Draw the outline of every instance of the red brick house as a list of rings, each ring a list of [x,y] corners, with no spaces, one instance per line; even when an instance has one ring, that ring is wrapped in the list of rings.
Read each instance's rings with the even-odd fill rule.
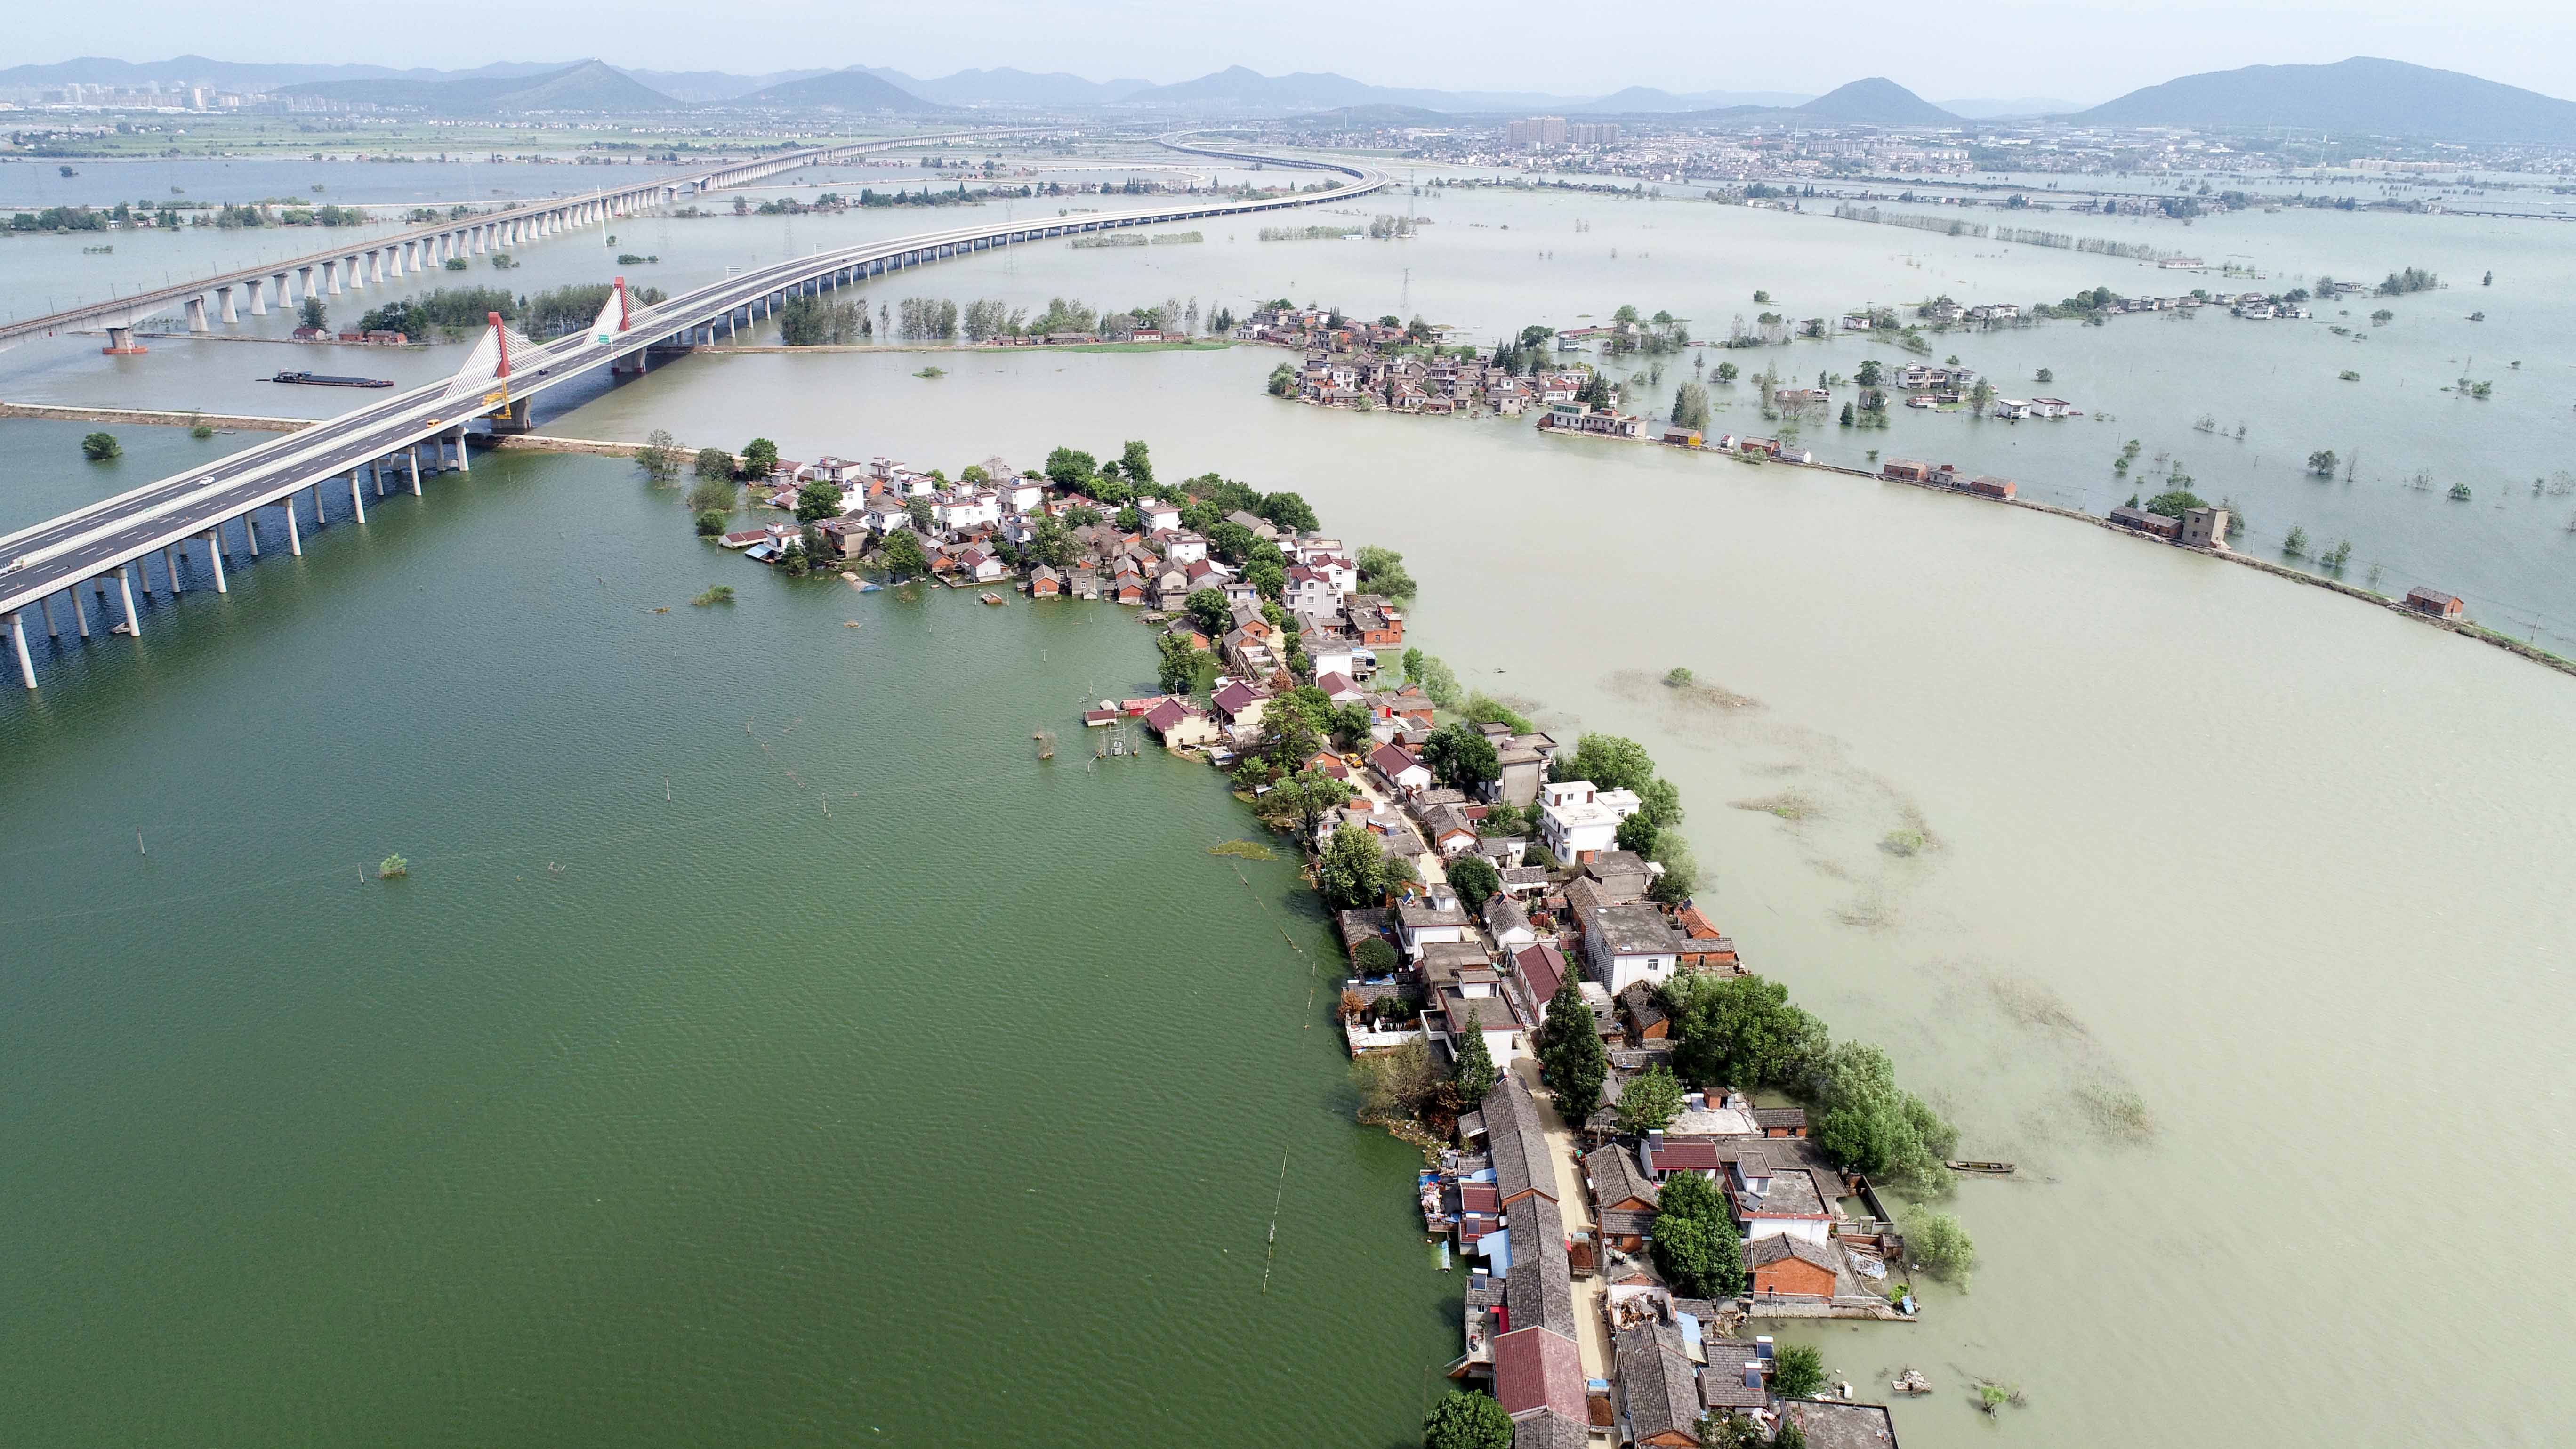
[[[1795,1295],[1830,1298],[1835,1293],[1837,1266],[1833,1249],[1786,1234],[1777,1234],[1759,1238],[1746,1245],[1744,1256],[1755,1295]]]

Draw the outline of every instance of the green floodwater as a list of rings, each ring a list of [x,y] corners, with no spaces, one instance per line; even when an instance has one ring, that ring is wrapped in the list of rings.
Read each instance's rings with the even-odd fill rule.
[[[1096,763],[1076,711],[1147,676],[1147,635],[1114,607],[777,587],[699,542],[621,466],[579,458],[492,459],[255,567],[229,597],[195,592],[0,716],[0,858],[12,887],[0,926],[0,1152],[5,1439],[41,1445],[893,1444],[1049,1438],[1078,1445],[1392,1443],[1409,1436],[1432,1368],[1455,1353],[1454,1285],[1425,1262],[1407,1188],[1411,1149],[1350,1123],[1341,1050],[1313,1001],[1326,930],[1289,866],[1207,855],[1250,827],[1215,773],[1158,756]],[[686,602],[713,580],[749,586],[730,608]],[[1064,739],[1052,764],[1033,758],[1039,727]],[[367,879],[395,851],[409,878]]]
[[[1407,1151],[1353,1127],[1308,969],[1207,844],[1248,829],[1210,773],[1149,758],[1083,777],[1074,708],[1147,677],[1144,632],[1108,606],[998,609],[783,580],[690,539],[678,504],[598,459],[489,459],[203,594],[148,605],[146,638],[38,653],[44,692],[0,691],[0,1001],[7,1004],[10,1427],[31,1443],[832,1439],[1052,1433],[1081,1442],[1401,1441],[1457,1342],[1451,1292],[1412,1236]],[[2565,676],[2351,601],[2094,528],[1836,475],[1536,434],[1527,421],[1356,417],[1267,400],[1269,350],[958,356],[930,383],[910,353],[702,357],[560,404],[551,432],[734,442],[944,465],[1145,437],[1163,469],[1301,489],[1344,538],[1400,548],[1423,587],[1413,637],[1558,730],[1633,734],[1683,790],[1712,908],[1749,957],[1847,1036],[1877,1041],[2015,1180],[1963,1184],[1956,1206],[1982,1248],[1973,1292],[1930,1286],[1922,1322],[1821,1334],[1830,1366],[1868,1393],[1912,1365],[1941,1391],[1893,1406],[1907,1445],[2161,1444],[2177,1414],[2262,1442],[2551,1444],[2576,1402],[2555,1369],[2565,1318],[2545,1277],[2491,1243],[2500,1202],[2563,1220],[2575,901],[2553,869],[2576,844],[2576,698]],[[876,288],[875,299],[1311,295],[1494,326],[1629,299],[1723,319],[1757,285],[1823,296],[2056,295],[2101,275],[2075,254],[1997,258],[1831,219],[1633,202],[1580,236],[1621,253],[1530,271],[1531,215],[1454,197],[1416,242],[1007,250]],[[175,343],[119,360],[68,337],[0,361],[7,397],[287,410],[246,345]],[[2312,337],[2129,319],[1977,341],[2100,382],[2130,431],[2190,449],[2197,398],[2113,373],[2133,346],[2174,361],[2189,326],[2259,371]],[[27,522],[249,440],[126,427],[120,465],[78,463],[79,424],[0,422],[0,523]],[[2498,507],[2480,503],[2374,513],[2445,582],[2481,559],[2563,592],[2538,504]],[[2556,436],[2531,413],[2380,407],[2369,456],[2526,458]],[[672,285],[877,224],[656,223]],[[1879,442],[2039,449],[2090,435],[1906,416]],[[2470,261],[2365,229],[2305,266]],[[1237,1274],[1277,1194],[1280,1260],[1269,1297]],[[1967,1404],[1972,1373],[2026,1386],[2031,1406],[1990,1422]],[[596,255],[538,247],[532,282],[589,278]],[[2448,359],[2413,314],[2367,346]],[[1282,865],[1243,867],[1275,909],[1305,910]],[[407,381],[453,364],[447,349],[380,358]],[[1057,727],[1069,758],[1037,768],[1028,731]],[[359,878],[394,850],[414,863],[399,886]],[[684,603],[712,581],[744,596],[721,614]],[[1730,694],[1657,685],[1679,663]]]

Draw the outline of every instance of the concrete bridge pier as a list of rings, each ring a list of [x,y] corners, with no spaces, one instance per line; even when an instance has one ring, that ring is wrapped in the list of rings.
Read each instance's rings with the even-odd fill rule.
[[[166,579],[166,591],[173,599],[181,591],[177,566],[176,549],[174,545],[162,548],[161,553]],[[146,568],[146,596],[150,594],[148,572]]]
[[[205,333],[211,330],[209,323],[205,297],[200,294],[191,296],[186,301],[187,324],[190,331],[196,333]]]
[[[80,595],[83,585],[77,584],[65,591],[73,614],[78,636],[83,639],[91,637],[87,617],[81,606]]]
[[[139,637],[141,633],[141,622],[135,607],[129,571],[127,565],[118,565],[117,578],[125,625],[130,637]]]
[[[229,592],[223,562],[223,550],[220,525],[203,535],[208,548],[210,566],[216,591],[220,594]]]
[[[236,306],[234,294],[235,288],[230,285],[222,285],[215,288],[219,303],[219,313],[222,321],[228,324],[237,324],[240,319]]]
[[[266,300],[267,290],[262,279],[252,279],[244,284],[247,296],[250,315],[256,317],[267,315],[268,309]],[[282,275],[278,280],[281,287],[283,280]]]
[[[322,483],[318,480],[312,484],[313,501],[315,517],[315,527],[317,531],[327,526],[327,517],[324,510]]]
[[[352,469],[348,475],[349,491],[353,507],[354,521],[363,526],[366,520],[364,511],[363,494],[360,483],[358,470]]]
[[[281,275],[279,300],[282,309],[293,304],[301,298],[315,295],[313,266],[305,265],[295,269],[293,295]]]
[[[26,640],[20,611],[12,611],[9,616],[9,626],[16,660],[24,687],[30,690],[37,689],[37,682]]]
[[[255,508],[241,516],[250,557],[255,560],[259,557],[259,545],[256,512]]]
[[[287,534],[291,555],[300,557],[301,553],[299,524],[296,513],[294,495],[291,493],[279,501],[284,510],[287,528]]]
[[[481,255],[487,251],[487,238],[490,229],[488,225],[478,225],[470,230],[472,254]]]
[[[406,449],[406,459],[411,493],[416,497],[422,496],[422,490],[418,446],[414,444]]]
[[[109,355],[140,355],[149,350],[133,341],[134,326],[129,322],[122,325],[110,323],[105,328],[109,341],[102,353]]]
[[[339,273],[339,263],[335,261],[324,261],[321,266],[323,288],[333,295],[341,294],[343,290]],[[313,294],[308,291],[308,296]]]
[[[352,254],[345,259],[345,266],[347,285],[352,289],[361,289],[367,285],[363,262],[363,254]]]

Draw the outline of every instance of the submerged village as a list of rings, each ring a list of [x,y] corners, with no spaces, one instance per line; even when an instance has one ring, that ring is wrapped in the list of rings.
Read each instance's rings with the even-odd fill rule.
[[[787,460],[758,440],[738,456],[708,449],[689,500],[704,534],[790,572],[976,590],[987,605],[1094,599],[1134,608],[1153,639],[1157,693],[1097,703],[1080,721],[1122,745],[1134,728],[1227,772],[1249,810],[1300,853],[1348,961],[1334,1012],[1352,1061],[1362,1116],[1423,1149],[1413,1191],[1441,1268],[1459,1274],[1460,1347],[1423,1430],[1430,1449],[1582,1449],[1586,1446],[1895,1446],[1889,1395],[1955,1393],[1993,1414],[2020,1400],[2010,1384],[1934,1381],[1910,1369],[1884,1382],[1851,1383],[1810,1346],[1774,1344],[1773,1325],[1819,1319],[1872,1320],[1901,1335],[1924,1309],[1910,1283],[1918,1276],[1964,1279],[1975,1253],[1957,1220],[1932,1208],[1956,1172],[2011,1172],[2011,1164],[1956,1160],[1954,1129],[1897,1082],[1883,1050],[1833,1037],[1746,961],[1701,899],[1678,792],[1636,742],[1597,732],[1561,741],[1500,700],[1463,693],[1451,669],[1406,638],[1411,583],[1399,555],[1334,536],[1295,492],[1266,493],[1214,474],[1163,484],[1143,442],[1108,460],[1060,447],[1035,471],[993,457],[948,476],[883,458]],[[722,529],[746,481],[758,502],[793,516],[756,529]],[[646,469],[666,478],[681,460],[646,449]],[[1244,840],[1219,851],[1268,856],[1272,847]],[[1704,689],[1677,667],[1666,687]]]

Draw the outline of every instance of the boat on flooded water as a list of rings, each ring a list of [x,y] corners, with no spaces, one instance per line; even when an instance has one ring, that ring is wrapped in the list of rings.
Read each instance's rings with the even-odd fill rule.
[[[272,383],[379,389],[394,387],[393,381],[346,375],[329,375],[300,371],[281,371],[269,379]]]

